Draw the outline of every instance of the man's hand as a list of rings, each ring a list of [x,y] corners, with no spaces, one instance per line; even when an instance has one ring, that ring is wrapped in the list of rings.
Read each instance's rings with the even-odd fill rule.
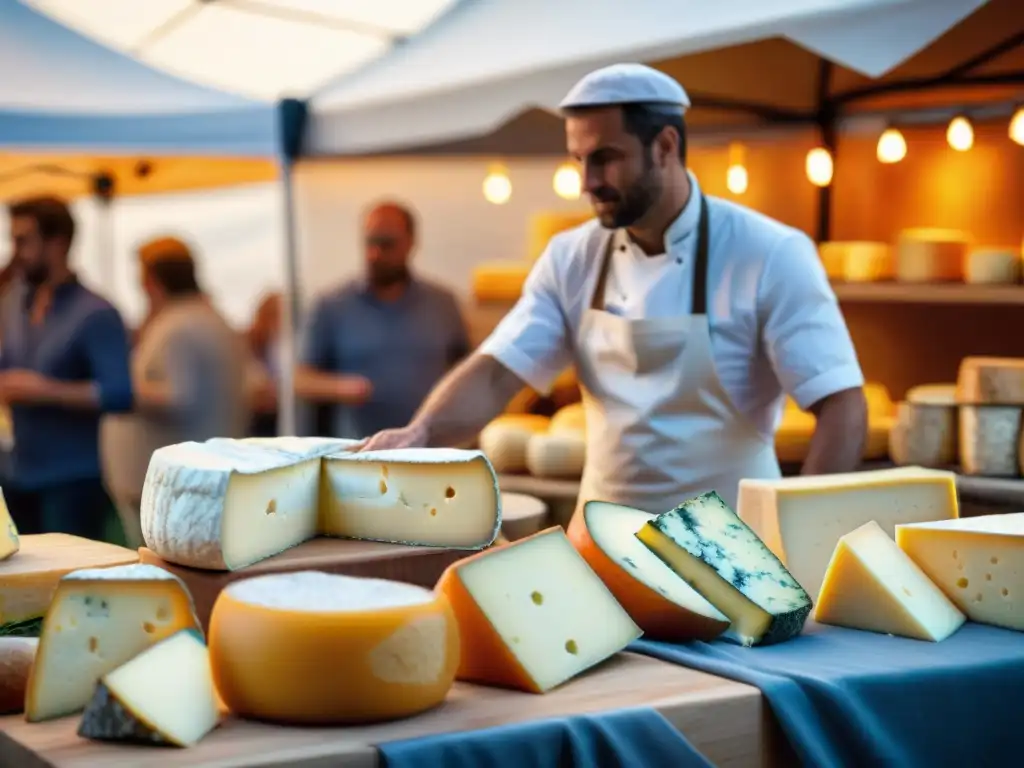
[[[44,376],[38,372],[26,369],[15,369],[0,373],[0,401],[12,404],[26,404],[38,402],[46,399],[46,394],[49,390],[50,381]]]
[[[384,430],[372,436],[365,441],[352,449],[359,452],[373,450],[381,450],[403,448],[428,447],[429,443],[428,431],[426,427],[415,422],[402,428]]]

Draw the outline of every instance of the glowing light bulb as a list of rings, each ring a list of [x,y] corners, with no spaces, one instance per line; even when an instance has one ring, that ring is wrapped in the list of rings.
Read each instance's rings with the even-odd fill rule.
[[[582,179],[579,171],[573,164],[567,163],[560,166],[556,171],[553,178],[553,188],[556,194],[560,197],[567,200],[576,200],[581,196]]]
[[[747,190],[748,184],[748,176],[747,169],[742,164],[734,164],[729,167],[727,171],[727,187],[730,192],[736,195],[741,195]]]
[[[1017,144],[1024,146],[1024,107],[1020,107],[1016,112],[1011,120],[1009,127],[1009,137]]]
[[[819,187],[826,187],[830,184],[833,177],[834,164],[830,152],[826,149],[820,147],[810,150],[807,155],[805,166],[807,177],[812,184]]]
[[[974,136],[973,128],[969,120],[965,117],[961,116],[957,116],[951,120],[948,127],[946,136],[949,146],[955,150],[961,152],[969,150],[973,146]]]
[[[879,139],[876,151],[877,158],[880,162],[888,164],[899,162],[907,155],[907,147],[906,142],[901,132],[894,128],[889,128],[883,132]]]
[[[483,193],[485,200],[496,205],[501,205],[507,203],[511,197],[512,193],[512,184],[506,172],[502,169],[497,169],[491,171],[485,178],[483,184]]]

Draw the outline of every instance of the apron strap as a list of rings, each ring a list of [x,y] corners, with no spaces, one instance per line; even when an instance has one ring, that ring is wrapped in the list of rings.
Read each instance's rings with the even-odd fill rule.
[[[612,230],[609,234],[604,247],[599,267],[598,278],[591,299],[590,308],[596,310],[603,310],[605,306],[605,301],[604,296],[606,288],[611,259],[615,246],[617,230]]]

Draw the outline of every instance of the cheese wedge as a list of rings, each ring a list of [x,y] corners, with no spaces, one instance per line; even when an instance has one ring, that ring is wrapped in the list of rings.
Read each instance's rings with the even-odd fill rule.
[[[801,632],[812,606],[810,597],[774,554],[714,491],[694,498],[644,524],[636,535],[638,539],[731,621],[726,637],[745,646],[774,644],[793,638]]]
[[[893,535],[895,524],[956,518],[959,514],[954,472],[916,467],[899,468],[815,476],[797,476],[778,479],[742,479],[739,484],[738,515],[782,562],[813,599],[817,598],[829,560],[841,537],[872,520],[878,522],[887,535]]]
[[[723,614],[692,588],[636,537],[637,531],[656,516],[634,508],[606,502],[589,501],[573,517],[567,531],[569,540],[644,633],[645,638],[669,642],[713,639],[728,629],[729,621]]]
[[[896,543],[971,621],[1024,632],[1024,513],[1010,513],[896,526]]]
[[[576,552],[561,528],[553,527],[513,543],[474,555],[448,567],[435,588],[449,599],[457,619],[461,638],[462,657],[457,674],[461,680],[537,693],[545,693],[614,655],[643,634],[596,574]]]
[[[233,582],[218,595],[210,621],[210,654],[215,683],[226,706],[239,716],[293,724],[334,724],[381,721],[414,715],[442,703],[452,686],[459,662],[459,631],[447,599],[429,590],[403,583],[306,571],[257,577]]]
[[[8,508],[6,501],[0,489],[0,561],[6,560],[18,552],[20,547],[20,541],[18,532],[16,526]]]
[[[550,419],[546,417],[527,414],[504,414],[491,422],[480,432],[479,443],[481,449],[491,462],[498,473],[521,473],[526,471],[526,449],[528,441],[533,434],[547,431]]]
[[[200,628],[189,593],[183,583],[171,573],[155,566],[137,564],[110,568],[74,571],[61,579],[46,616],[37,656],[29,681],[25,710],[27,719],[33,723],[79,712],[90,701],[97,680],[155,643],[183,629]]]
[[[394,543],[462,549],[481,549],[490,545],[500,531],[501,509],[498,481],[493,468],[483,452],[451,449],[400,449],[335,455],[324,459],[320,530],[324,535]]]
[[[815,612],[815,620],[821,623],[939,643],[954,633],[965,621],[965,616],[875,522],[871,521],[841,538],[829,564]]]
[[[211,672],[209,654],[201,634],[194,630],[183,630],[166,638],[105,675],[98,681],[91,700],[83,713],[78,730],[79,737],[97,740],[186,747],[194,745],[215,728],[219,719],[218,703]]]
[[[23,711],[28,681],[38,646],[38,639],[25,637],[0,637],[0,715],[19,713]]]

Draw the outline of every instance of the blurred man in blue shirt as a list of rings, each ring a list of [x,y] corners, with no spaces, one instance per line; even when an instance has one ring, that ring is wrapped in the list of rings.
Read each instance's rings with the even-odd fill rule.
[[[103,538],[114,512],[101,480],[98,435],[101,413],[129,411],[133,403],[130,374],[128,337],[121,316],[111,304],[81,284],[69,267],[69,253],[75,232],[75,222],[65,202],[54,198],[34,198],[10,206],[13,258],[23,278],[4,305],[0,354],[0,399],[11,407],[15,443],[10,472],[3,488],[10,509],[22,533],[64,532],[96,539]]]

